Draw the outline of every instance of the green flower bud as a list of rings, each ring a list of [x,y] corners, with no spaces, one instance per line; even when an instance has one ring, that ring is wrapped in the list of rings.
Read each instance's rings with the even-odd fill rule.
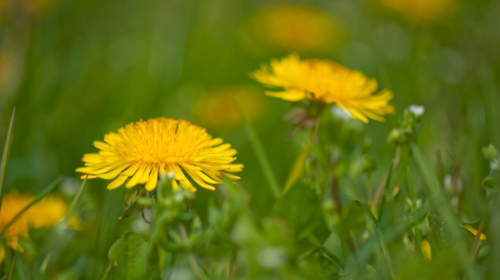
[[[485,147],[482,148],[483,155],[488,161],[492,161],[498,156],[498,152],[495,146],[491,144],[489,146]]]
[[[377,163],[373,158],[365,156],[363,159],[363,163],[362,172],[365,173],[369,174],[373,173],[376,169],[377,167]]]
[[[387,141],[392,144],[400,144],[404,143],[404,136],[401,130],[399,129],[393,129],[390,133]]]

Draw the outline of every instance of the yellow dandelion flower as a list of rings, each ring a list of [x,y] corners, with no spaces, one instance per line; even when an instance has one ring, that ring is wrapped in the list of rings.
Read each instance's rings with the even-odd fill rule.
[[[441,21],[447,16],[453,13],[456,9],[458,4],[456,0],[378,0],[382,5],[412,21],[421,23]]]
[[[244,48],[250,52],[257,55],[275,52],[275,51],[296,52],[330,52],[334,47],[338,46],[345,36],[340,22],[327,13],[312,8],[296,5],[285,4],[283,5],[273,5],[260,9],[253,13],[241,24],[239,32],[241,42]]]
[[[63,220],[67,211],[67,206],[61,198],[56,196],[47,196],[24,212],[10,227],[5,230],[3,237],[7,239],[7,244],[13,249],[17,251],[23,251],[18,242],[19,238],[24,238],[28,237],[29,230],[32,228],[53,227],[58,222]],[[17,214],[34,200],[35,196],[14,193],[4,195],[0,211],[0,232],[3,232],[5,228]],[[0,246],[0,262],[2,262],[5,254],[4,248]],[[79,221],[76,217],[72,217],[69,222],[75,226]]]
[[[240,178],[227,172],[241,172],[243,164],[233,164],[237,151],[230,148],[230,144],[224,144],[221,138],[213,138],[203,129],[186,121],[163,118],[156,118],[129,124],[124,128],[120,128],[117,133],[112,132],[104,136],[104,142],[95,141],[93,145],[101,151],[97,153],[83,155],[85,167],[77,168],[76,172],[85,173],[82,178],[116,179],[106,186],[110,190],[120,187],[128,180],[125,186],[130,189],[138,184],[145,184],[145,189],[152,192],[156,187],[159,174],[176,173],[172,185],[174,189],[178,189],[178,184],[192,192],[196,191],[188,177],[201,187],[211,190],[215,189],[213,185],[220,184],[223,175],[234,180]]]
[[[266,92],[267,95],[294,102],[306,99],[320,103],[335,104],[346,111],[354,118],[367,123],[369,118],[378,121],[385,121],[384,115],[394,112],[393,106],[388,104],[393,95],[390,90],[384,89],[377,94],[373,94],[378,88],[377,80],[366,77],[362,72],[350,70],[334,62],[314,59],[301,61],[298,55],[294,54],[280,60],[272,59],[270,66],[264,65],[258,70],[252,73],[251,77],[267,86],[283,88],[285,90],[278,92]]]
[[[198,99],[193,108],[192,114],[197,123],[201,124],[208,128],[232,128],[240,126],[242,123],[238,109],[235,102],[240,105],[249,119],[254,120],[262,116],[266,110],[266,103],[263,96],[259,94],[258,88],[245,86],[228,86],[221,87],[208,91]]]

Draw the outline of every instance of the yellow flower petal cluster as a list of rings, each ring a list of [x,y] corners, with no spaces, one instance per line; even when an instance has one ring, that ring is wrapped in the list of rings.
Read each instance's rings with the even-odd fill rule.
[[[240,26],[240,38],[245,49],[256,55],[271,53],[278,51],[293,52],[324,52],[329,51],[340,44],[344,37],[343,29],[340,23],[330,15],[321,11],[308,7],[296,5],[284,4],[282,5],[270,5],[258,10],[250,15]]]
[[[388,104],[393,95],[391,91],[384,89],[377,93],[378,85],[376,80],[368,78],[361,72],[348,69],[334,62],[314,59],[308,60],[300,60],[299,56],[293,54],[280,60],[275,59],[271,61],[270,66],[264,65],[258,70],[252,73],[251,77],[267,86],[283,88],[283,91],[275,92],[266,92],[267,95],[284,99],[293,102],[308,99],[314,102],[329,104],[335,104],[349,113],[354,118],[367,123],[369,118],[378,121],[385,121],[384,115],[394,112],[393,106]]]
[[[198,123],[203,125],[204,127],[217,129],[226,128],[232,128],[240,126],[242,122],[237,106],[237,104],[241,106],[247,116],[251,120],[255,120],[265,114],[266,108],[266,101],[262,95],[258,94],[259,90],[255,87],[241,86],[226,86],[213,89],[203,94],[196,102],[192,111],[193,119]]]
[[[3,237],[7,239],[7,244],[13,249],[19,251],[23,250],[18,243],[19,238],[24,237],[28,237],[29,230],[32,228],[53,227],[58,222],[63,220],[67,211],[67,205],[60,197],[54,196],[47,196],[32,206],[15,221],[10,227],[5,230]],[[14,193],[4,195],[0,211],[0,232],[3,232],[7,224],[9,224],[15,216],[36,198],[30,195]],[[3,261],[5,252],[3,247],[0,244],[0,262]],[[77,227],[80,220],[73,218],[69,222]]]
[[[76,171],[86,174],[81,178],[88,178],[115,179],[106,187],[111,190],[119,187],[125,183],[127,188],[131,188],[139,184],[145,184],[146,190],[151,191],[157,187],[158,174],[176,173],[172,184],[173,188],[177,189],[179,184],[192,192],[196,191],[189,179],[191,179],[200,186],[210,190],[215,190],[213,185],[220,184],[223,175],[234,180],[240,178],[227,172],[239,172],[243,169],[243,164],[233,164],[237,151],[230,148],[230,144],[222,144],[223,140],[219,138],[213,138],[203,129],[184,120],[177,120],[165,118],[156,118],[129,124],[124,128],[120,128],[117,133],[112,132],[104,136],[104,142],[95,141],[93,145],[101,151],[97,153],[87,154],[82,157],[86,167],[77,168]]]
[[[456,10],[459,1],[453,0],[378,0],[381,4],[390,9],[402,15],[406,18],[412,21],[417,22],[423,23],[430,22],[434,22],[442,20]]]

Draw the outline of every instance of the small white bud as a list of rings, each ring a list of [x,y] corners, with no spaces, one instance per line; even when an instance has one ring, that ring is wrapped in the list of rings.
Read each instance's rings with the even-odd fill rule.
[[[418,117],[422,116],[425,112],[425,108],[423,106],[419,105],[411,105],[410,104],[409,109],[414,115]]]
[[[499,164],[498,162],[494,160],[495,161],[491,161],[490,164],[490,169],[495,170],[499,170],[500,168]]]

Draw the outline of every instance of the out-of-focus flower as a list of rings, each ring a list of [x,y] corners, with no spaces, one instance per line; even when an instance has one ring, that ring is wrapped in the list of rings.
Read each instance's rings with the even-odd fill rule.
[[[410,105],[409,107],[409,111],[413,113],[416,117],[421,117],[425,112],[425,108],[423,106],[419,105]]]
[[[7,239],[7,243],[12,249],[23,252],[23,248],[18,243],[19,238],[24,238],[28,237],[29,230],[32,228],[53,227],[58,222],[63,220],[67,211],[67,205],[59,196],[48,196],[32,206],[13,223],[6,229],[5,228],[17,214],[36,198],[30,195],[14,193],[10,193],[3,196],[0,214],[0,231],[5,231],[3,237]],[[75,217],[71,217],[68,222],[69,226],[76,229],[81,228],[81,221]],[[0,245],[0,262],[4,261],[5,249]]]
[[[313,59],[309,60],[300,60],[299,55],[291,55],[280,60],[275,59],[271,61],[270,66],[264,65],[258,70],[252,73],[251,77],[267,86],[283,88],[285,90],[278,92],[266,92],[267,95],[284,99],[293,102],[308,99],[314,102],[329,104],[335,104],[349,113],[354,118],[367,123],[369,118],[378,121],[385,121],[384,115],[394,112],[393,106],[387,103],[393,96],[392,92],[386,89],[381,90],[378,94],[373,94],[378,88],[377,80],[366,77],[362,72],[351,70],[331,61]]]
[[[242,24],[240,30],[240,36],[243,46],[249,51],[254,54],[266,54],[278,51],[287,53],[294,52],[320,52],[329,51],[343,40],[344,35],[340,23],[328,14],[314,9],[293,5],[279,5],[267,7],[257,11],[247,18]]]
[[[222,175],[232,179],[240,178],[227,172],[240,172],[244,165],[231,163],[235,160],[236,149],[230,149],[230,144],[224,144],[221,138],[213,138],[203,129],[184,120],[175,120],[162,117],[128,124],[125,128],[120,128],[117,133],[112,132],[104,136],[104,142],[94,140],[94,146],[99,149],[99,153],[85,154],[83,158],[86,167],[76,168],[77,172],[86,173],[81,178],[99,178],[108,180],[117,178],[106,187],[110,190],[120,187],[128,180],[126,187],[131,188],[139,184],[145,184],[146,190],[151,191],[156,188],[159,174],[176,173],[172,185],[174,189],[178,189],[178,184],[192,192],[196,191],[185,173],[201,187],[211,190],[215,190],[213,185],[221,183]]]
[[[37,15],[42,13],[49,9],[57,0],[0,0],[0,12],[3,12],[9,9],[13,9],[21,8],[23,12],[29,15]]]
[[[263,115],[265,110],[265,100],[256,88],[245,86],[232,86],[219,88],[209,91],[202,95],[197,101],[193,109],[193,116],[197,123],[210,128],[233,128],[239,126],[242,122],[236,103],[240,105],[249,119],[253,120],[257,119]]]
[[[429,261],[432,260],[432,252],[430,243],[426,240],[428,239],[423,239],[421,242],[420,246],[422,254],[423,258]]]
[[[456,10],[457,4],[457,0],[377,0],[380,4],[393,11],[412,21],[425,23],[426,22],[436,22],[451,14]]]

